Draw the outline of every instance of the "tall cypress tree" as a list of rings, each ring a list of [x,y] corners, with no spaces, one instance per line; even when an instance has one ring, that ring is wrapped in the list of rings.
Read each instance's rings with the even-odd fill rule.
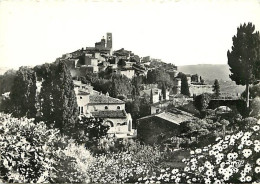
[[[259,32],[255,32],[255,26],[251,23],[241,25],[237,29],[237,34],[232,38],[233,42],[232,50],[227,52],[228,60],[228,64],[230,68],[231,73],[230,78],[234,81],[239,85],[246,85],[246,94],[247,107],[249,107],[249,85],[253,83],[258,79],[260,79],[260,37]]]
[[[13,115],[14,116],[19,118],[25,116],[29,118],[34,118],[36,115],[37,110],[36,109],[36,88],[37,90],[36,83],[36,77],[35,73],[32,69],[25,67],[20,67],[16,74],[13,85],[10,92],[10,100],[11,106],[10,110]]]
[[[220,92],[220,87],[219,82],[216,78],[213,86],[213,90],[217,98],[218,96],[219,98]]]
[[[150,104],[153,104],[153,92],[151,88],[150,95]]]
[[[70,134],[73,130],[75,126],[76,122],[78,118],[78,110],[75,92],[74,91],[74,86],[72,78],[70,73],[66,65],[63,61],[57,61],[57,62],[46,68],[46,73],[42,87],[41,95],[42,99],[42,109],[43,117],[47,122],[49,126],[54,126],[55,128],[59,128],[62,134]]]
[[[185,95],[190,96],[189,87],[187,77],[186,75],[183,75],[181,79],[181,94]]]
[[[167,99],[166,98],[166,87],[164,81],[162,84],[162,92],[163,100]]]

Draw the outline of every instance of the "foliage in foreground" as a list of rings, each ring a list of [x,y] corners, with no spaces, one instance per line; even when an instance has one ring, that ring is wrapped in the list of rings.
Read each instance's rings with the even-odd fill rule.
[[[0,114],[0,154],[1,152],[0,161],[0,182],[7,182],[9,183],[14,182],[18,183],[41,182],[88,182],[89,178],[86,171],[93,158],[89,152],[82,146],[75,144],[73,140],[69,140],[67,137],[61,136],[57,129],[48,129],[43,122],[36,124],[33,123],[33,119],[21,118],[23,119],[12,118],[10,115]]]
[[[223,138],[217,138],[217,144],[209,145],[201,149],[196,149],[195,151],[191,151],[191,158],[182,160],[185,162],[186,166],[183,170],[166,168],[153,175],[144,175],[137,180],[140,182],[145,182],[149,183],[156,182],[185,183],[226,183],[260,182],[260,136],[259,132],[260,126],[260,121],[253,118],[250,118],[245,120],[246,125],[243,131],[240,131],[231,135],[228,135]]]

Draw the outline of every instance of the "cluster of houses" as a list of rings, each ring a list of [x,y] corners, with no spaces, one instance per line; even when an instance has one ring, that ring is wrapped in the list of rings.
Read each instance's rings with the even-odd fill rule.
[[[95,47],[86,47],[71,53],[64,54],[60,59],[64,61],[74,73],[78,75],[88,73],[96,73],[110,69],[112,72],[123,75],[131,79],[136,75],[144,75],[148,72],[145,67],[145,63],[149,64],[150,60],[149,57],[140,58],[137,54],[136,56],[132,51],[125,50],[124,48],[117,50],[113,51],[112,44],[113,46],[112,33],[107,33],[106,39],[103,37],[100,42],[95,42]]]
[[[147,75],[148,70],[151,69],[150,65],[152,60],[150,56],[140,57],[132,52],[124,49],[125,48],[113,51],[112,33],[107,33],[106,39],[103,37],[100,42],[95,43],[95,47],[86,47],[71,53],[65,54],[59,59],[64,61],[70,69],[72,75],[77,76],[84,75],[87,73],[98,73],[109,69],[114,73],[126,76],[131,79],[136,75]],[[125,111],[125,101],[110,97],[109,94],[103,94],[94,90],[90,84],[84,84],[80,81],[74,80],[74,88],[77,98],[77,102],[80,114],[104,119],[105,124],[110,126],[108,133],[117,137],[135,137],[137,134],[137,130],[133,128],[131,115]],[[176,66],[172,65],[170,67],[166,67],[169,74],[173,76],[174,80],[173,89],[166,89],[166,95],[162,95],[162,90],[155,85],[146,87],[144,90],[140,91],[140,97],[152,99],[151,110],[150,116],[144,117],[137,121],[139,125],[154,122],[155,124],[159,123],[161,127],[165,126],[172,130],[172,127],[168,125],[169,123],[176,128],[182,121],[186,121],[193,118],[192,114],[178,110],[173,112],[165,111],[168,105],[176,99],[184,99],[187,101],[188,97],[181,95],[181,79],[177,77],[178,72]],[[207,92],[212,93],[212,86],[204,84],[200,76],[196,75],[187,75],[188,83],[191,95],[198,95]],[[150,141],[152,135],[147,137]],[[5,99],[8,94],[4,94]],[[158,132],[162,128],[157,128]],[[38,89],[40,89],[40,85],[38,84]],[[159,62],[161,60],[155,60]]]

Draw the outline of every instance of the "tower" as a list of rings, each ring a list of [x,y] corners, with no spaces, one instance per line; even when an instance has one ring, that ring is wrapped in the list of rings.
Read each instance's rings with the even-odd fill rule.
[[[107,33],[107,46],[106,44],[107,49],[111,49],[112,51],[112,33]]]

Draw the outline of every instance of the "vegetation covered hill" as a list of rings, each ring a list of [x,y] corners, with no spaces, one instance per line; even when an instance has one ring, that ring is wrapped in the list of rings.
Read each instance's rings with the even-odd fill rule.
[[[213,80],[215,79],[227,81],[231,81],[231,79],[229,77],[230,72],[229,70],[229,66],[226,64],[200,64],[196,65],[190,65],[178,66],[178,71],[187,74],[196,74],[196,73],[202,76],[203,79],[208,80]]]
[[[240,93],[240,94],[245,90],[245,86],[240,85],[236,85],[236,83],[229,78],[230,70],[229,71],[229,66],[226,64],[199,64],[197,65],[192,65],[178,66],[178,71],[187,74],[196,74],[201,75],[207,84],[209,84],[213,85],[215,79],[218,79],[220,84],[220,92],[223,93],[228,93],[233,94]]]

